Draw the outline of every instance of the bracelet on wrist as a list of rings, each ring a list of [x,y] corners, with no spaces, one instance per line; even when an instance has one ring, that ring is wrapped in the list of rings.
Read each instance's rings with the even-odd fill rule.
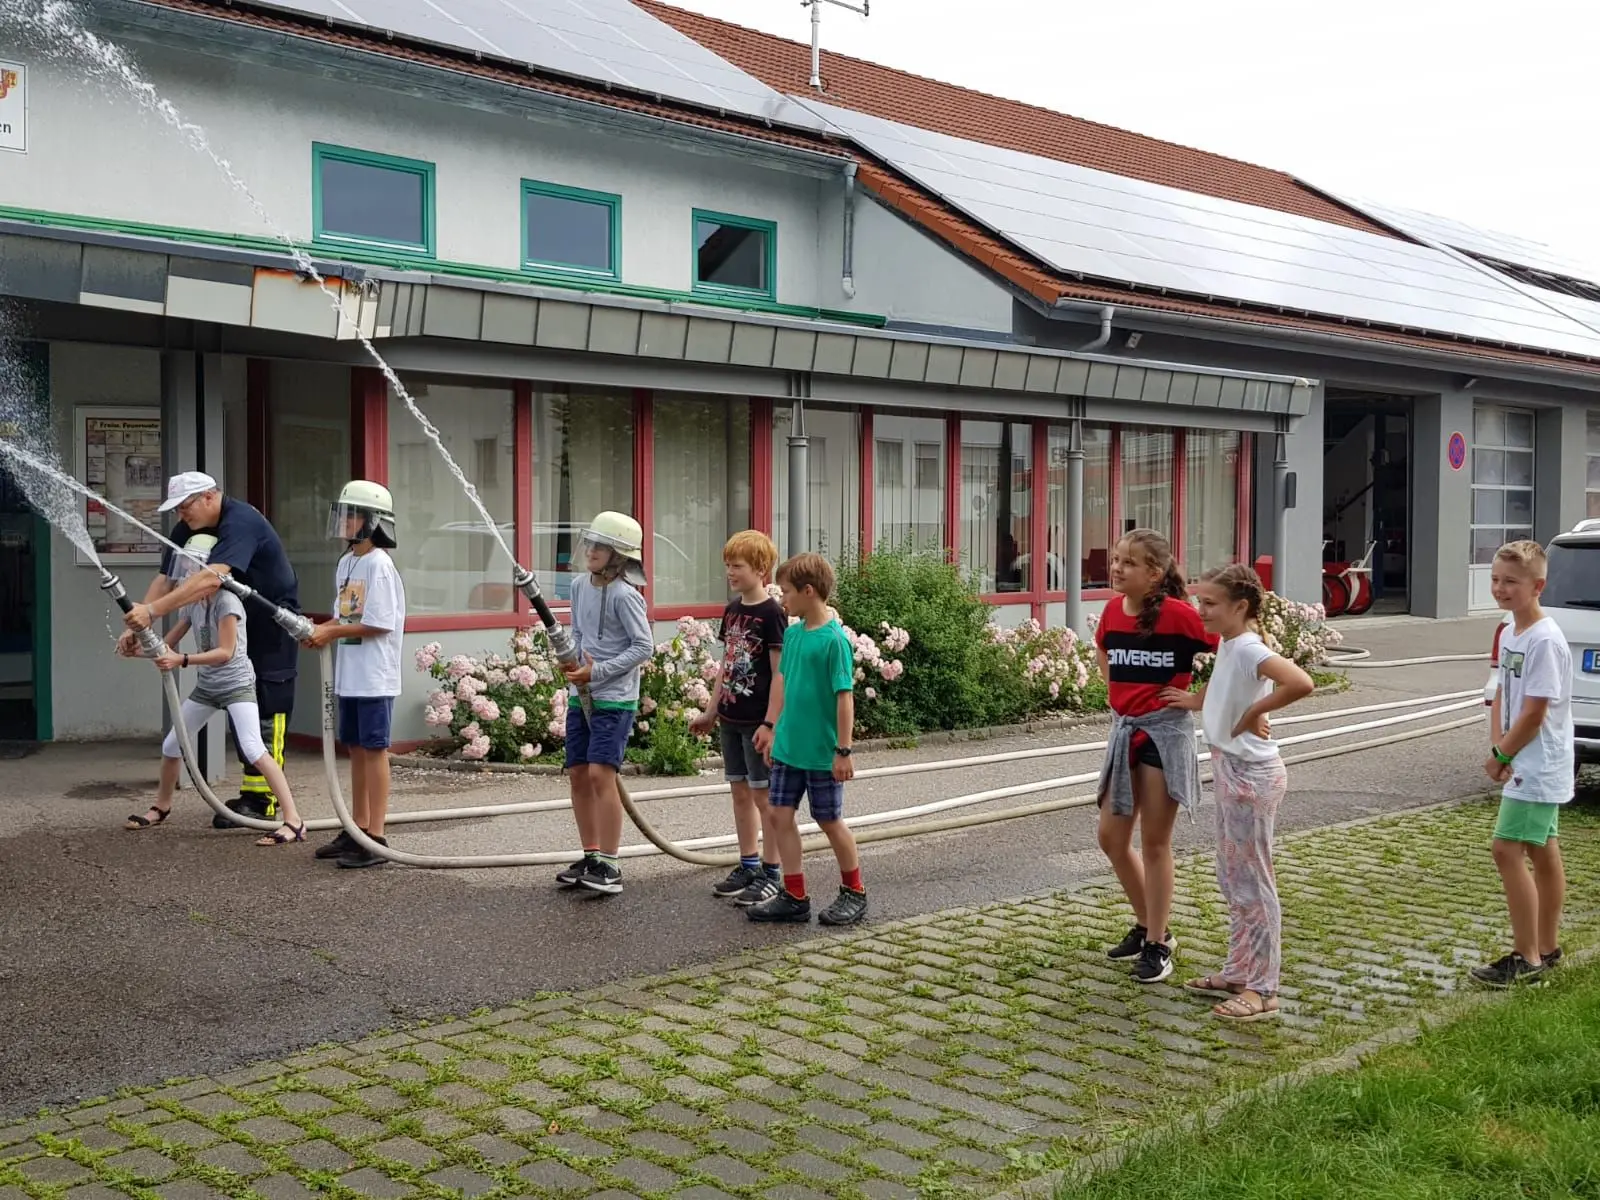
[[[1494,759],[1502,765],[1511,765],[1514,761],[1514,755],[1507,755],[1496,745],[1491,747]]]

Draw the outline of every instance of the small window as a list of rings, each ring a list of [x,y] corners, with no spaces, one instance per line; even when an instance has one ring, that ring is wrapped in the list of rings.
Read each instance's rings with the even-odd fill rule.
[[[620,277],[620,196],[529,181],[523,181],[523,264],[525,270],[570,272],[614,280]]]
[[[773,222],[696,210],[694,217],[695,263],[694,285],[696,290],[750,295],[771,300],[775,298],[776,226]]]
[[[359,244],[432,257],[434,253],[434,167],[431,163],[318,144],[314,146],[314,229],[317,242]]]

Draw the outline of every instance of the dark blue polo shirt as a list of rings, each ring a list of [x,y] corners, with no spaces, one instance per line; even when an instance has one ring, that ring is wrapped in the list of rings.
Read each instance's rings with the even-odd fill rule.
[[[218,544],[210,556],[210,563],[228,565],[234,577],[277,605],[299,613],[298,580],[278,533],[263,514],[246,502],[225,495],[216,532]],[[298,645],[273,619],[267,607],[257,601],[246,602],[247,654],[260,681],[281,682],[296,678]],[[170,533],[172,541],[182,546],[194,531],[181,520]],[[173,553],[170,549],[163,557],[162,570],[170,575]]]

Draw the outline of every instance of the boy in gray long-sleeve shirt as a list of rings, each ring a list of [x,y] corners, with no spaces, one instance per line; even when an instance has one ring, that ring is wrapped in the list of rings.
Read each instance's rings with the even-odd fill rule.
[[[596,515],[582,542],[588,574],[573,581],[571,596],[572,631],[582,662],[564,669],[570,686],[565,748],[566,766],[572,779],[572,805],[585,857],[556,876],[561,887],[578,886],[607,895],[623,891],[618,862],[623,816],[617,778],[638,709],[640,672],[654,650],[643,594],[642,531],[638,523],[621,513],[607,512]]]

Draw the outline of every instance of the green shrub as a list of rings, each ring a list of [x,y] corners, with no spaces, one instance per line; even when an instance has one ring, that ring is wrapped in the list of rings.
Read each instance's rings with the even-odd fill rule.
[[[987,632],[992,610],[980,599],[976,587],[937,552],[918,551],[908,545],[843,559],[838,565],[838,589],[833,602],[844,623],[857,630],[874,630],[886,623],[908,631],[911,640],[900,655],[906,671],[874,716],[875,729],[887,734],[949,729],[1015,722],[1027,716],[1032,690]]]

